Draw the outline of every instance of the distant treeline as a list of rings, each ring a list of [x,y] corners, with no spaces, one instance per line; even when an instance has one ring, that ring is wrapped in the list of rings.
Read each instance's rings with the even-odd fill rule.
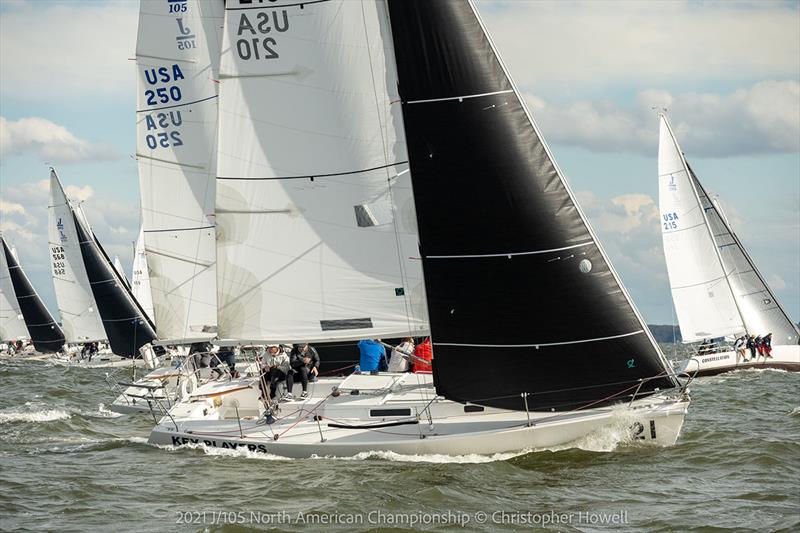
[[[653,325],[647,324],[652,334],[655,338],[657,342],[666,343],[681,342],[682,338],[678,326],[670,325]]]

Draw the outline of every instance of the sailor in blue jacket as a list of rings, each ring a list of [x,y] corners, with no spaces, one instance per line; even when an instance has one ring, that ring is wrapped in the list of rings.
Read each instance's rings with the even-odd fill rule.
[[[360,354],[360,360],[359,364],[361,372],[385,371],[388,367],[386,360],[386,351],[384,346],[377,340],[369,339],[359,340],[358,346]]]

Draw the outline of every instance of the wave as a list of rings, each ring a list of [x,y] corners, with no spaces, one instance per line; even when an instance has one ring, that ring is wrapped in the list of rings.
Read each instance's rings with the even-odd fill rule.
[[[206,454],[212,456],[233,457],[255,459],[274,461],[291,461],[294,459],[267,453],[255,452],[242,448],[233,449],[208,446],[203,443],[188,443],[180,446],[157,444],[153,444],[156,448],[173,452],[179,452],[187,450],[200,450]],[[148,440],[142,439],[146,442]]]
[[[0,424],[16,422],[32,422],[37,423],[68,419],[72,416],[69,412],[61,409],[48,409],[40,411],[24,412],[12,411],[0,413]]]
[[[99,403],[98,406],[98,412],[101,417],[108,418],[117,418],[125,415],[112,411],[105,407],[105,403]],[[91,415],[89,416],[94,416],[94,413]]]

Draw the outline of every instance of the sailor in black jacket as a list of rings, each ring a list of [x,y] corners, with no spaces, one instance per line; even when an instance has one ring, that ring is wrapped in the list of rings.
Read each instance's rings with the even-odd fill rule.
[[[306,342],[295,344],[290,353],[290,365],[295,374],[294,379],[300,378],[302,386],[302,393],[301,398],[306,398],[308,395],[307,389],[310,375],[312,383],[318,374],[320,359],[316,350]]]

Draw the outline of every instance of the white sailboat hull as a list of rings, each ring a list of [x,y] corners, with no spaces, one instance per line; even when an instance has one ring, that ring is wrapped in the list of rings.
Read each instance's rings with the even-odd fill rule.
[[[472,454],[489,455],[549,447],[566,444],[605,428],[616,428],[631,435],[636,442],[666,446],[675,444],[690,402],[688,397],[675,398],[659,395],[637,400],[631,404],[569,412],[553,413],[522,412],[472,406],[432,397],[435,393],[429,383],[413,386],[412,381],[406,381],[407,391],[395,390],[374,396],[362,389],[357,396],[343,392],[341,396],[285,404],[271,426],[260,420],[260,410],[240,395],[237,406],[240,417],[227,418],[230,402],[206,403],[197,406],[196,414],[201,411],[207,414],[204,418],[180,418],[175,411],[160,421],[151,433],[149,443],[160,445],[203,445],[214,448],[240,449],[292,458],[302,458],[316,456],[349,457],[366,452],[391,452],[407,455],[429,454],[460,455]],[[393,411],[412,413],[408,416],[382,415]],[[392,377],[387,373],[375,379]],[[399,374],[400,379],[415,380]]]
[[[779,345],[774,346],[771,353],[772,357],[757,356],[756,359],[751,359],[749,349],[746,353],[747,361],[745,361],[733,351],[694,356],[687,361],[679,373],[683,375],[696,376],[708,376],[737,370],[750,369],[778,369],[796,372],[800,370],[800,345]]]
[[[115,383],[115,390],[124,387],[109,407],[110,410],[122,414],[148,414],[152,412],[157,415],[162,416],[183,398],[196,391],[198,379],[201,386],[206,384],[217,394],[223,391],[234,391],[241,388],[244,382],[248,388],[254,379],[247,377],[235,380],[228,380],[210,381],[210,369],[206,370],[202,377],[197,378],[188,374],[185,367],[165,366],[154,370],[143,377],[129,384]],[[241,369],[242,375],[251,376],[258,373],[258,365],[251,363]]]

